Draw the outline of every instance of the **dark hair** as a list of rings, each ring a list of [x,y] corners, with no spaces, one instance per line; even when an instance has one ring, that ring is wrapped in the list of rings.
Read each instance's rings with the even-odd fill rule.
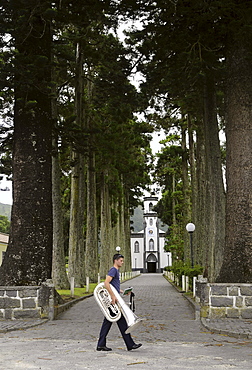
[[[120,259],[120,258],[124,258],[125,257],[121,254],[118,254],[118,253],[114,255],[113,258],[113,264],[114,262],[114,261]]]

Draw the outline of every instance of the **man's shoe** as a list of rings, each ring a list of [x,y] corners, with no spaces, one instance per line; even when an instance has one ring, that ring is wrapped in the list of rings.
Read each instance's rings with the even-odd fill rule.
[[[142,345],[140,342],[139,344],[135,344],[130,348],[127,350],[129,351],[133,349],[137,349],[141,347]]]
[[[105,346],[101,347],[98,346],[97,349],[97,351],[112,351],[112,349]]]

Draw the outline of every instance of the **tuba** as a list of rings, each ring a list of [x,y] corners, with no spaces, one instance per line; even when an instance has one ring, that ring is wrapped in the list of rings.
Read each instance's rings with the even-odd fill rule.
[[[104,287],[104,283],[99,283],[94,290],[94,296],[104,315],[108,321],[115,322],[119,320],[122,313],[125,318],[128,326],[125,332],[126,334],[131,333],[134,329],[138,327],[142,320],[137,317],[132,311],[121,297],[115,288],[111,284],[110,286],[117,300],[116,304],[111,304],[111,298],[108,290]]]

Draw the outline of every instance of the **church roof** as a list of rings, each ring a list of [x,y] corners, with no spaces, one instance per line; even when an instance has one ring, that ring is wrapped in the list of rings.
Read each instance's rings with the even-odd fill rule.
[[[138,232],[131,232],[131,233],[130,237],[133,238],[143,238],[144,234],[144,232],[142,231]]]

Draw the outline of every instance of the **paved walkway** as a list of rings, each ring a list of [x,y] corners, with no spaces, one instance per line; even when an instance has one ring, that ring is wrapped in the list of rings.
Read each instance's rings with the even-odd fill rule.
[[[0,369],[36,369],[49,370],[74,369],[127,369],[134,368],[142,370],[149,369],[192,369],[196,370],[201,369],[251,369],[252,363],[252,341],[248,339],[231,337],[214,333],[203,327],[200,321],[194,319],[195,313],[190,303],[160,274],[144,274],[132,280],[122,284],[123,289],[132,284],[136,297],[136,315],[145,319],[142,326],[133,333],[135,342],[144,344],[141,348],[135,351],[127,351],[116,324],[113,324],[108,337],[107,345],[113,348],[112,352],[99,352],[95,350],[103,316],[93,297],[85,299],[60,315],[57,320],[47,322],[38,326],[10,332],[0,333]],[[252,323],[244,323],[250,333]],[[5,322],[0,322],[5,324],[4,331],[8,330]],[[220,327],[222,323],[213,323]],[[26,325],[32,325],[31,321]],[[244,326],[241,333],[244,334]]]

